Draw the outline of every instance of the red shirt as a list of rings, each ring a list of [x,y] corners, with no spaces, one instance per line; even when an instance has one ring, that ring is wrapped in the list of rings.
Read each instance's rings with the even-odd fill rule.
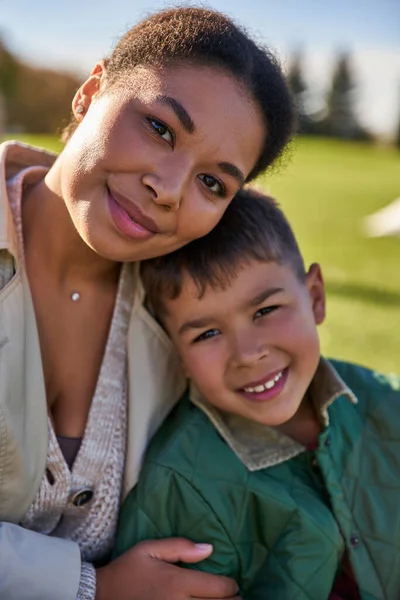
[[[340,571],[336,578],[328,600],[360,600],[359,590],[352,569],[347,552],[346,552],[343,558]],[[314,451],[318,448],[318,442],[307,445],[307,449]]]
[[[355,580],[354,576],[347,553],[345,553],[342,561],[341,570],[336,579],[333,588],[329,597],[329,600],[360,600],[360,597],[357,584]]]

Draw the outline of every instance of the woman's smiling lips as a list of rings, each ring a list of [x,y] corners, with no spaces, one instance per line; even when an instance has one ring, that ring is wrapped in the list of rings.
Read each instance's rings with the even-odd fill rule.
[[[111,217],[117,229],[127,237],[141,240],[148,239],[161,231],[158,227],[154,220],[142,213],[138,206],[114,190],[108,189],[108,204]]]
[[[267,375],[258,381],[250,383],[243,387],[237,390],[242,395],[247,399],[252,401],[261,402],[275,398],[283,389],[286,383],[288,376],[289,368],[288,367],[279,371],[275,371]]]

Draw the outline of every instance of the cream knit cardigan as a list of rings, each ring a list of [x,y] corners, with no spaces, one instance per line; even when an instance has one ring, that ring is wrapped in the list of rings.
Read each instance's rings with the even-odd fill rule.
[[[108,339],[82,443],[71,471],[66,463],[59,446],[50,419],[48,420],[49,438],[47,469],[36,497],[20,524],[24,527],[40,533],[70,539],[79,544],[82,558],[81,580],[77,600],[94,600],[96,589],[96,576],[92,562],[104,559],[111,550],[116,528],[121,492],[126,440],[126,337],[132,300],[131,270],[123,267]],[[18,236],[19,246],[19,264],[23,263],[24,256],[21,214],[21,199],[25,175],[43,167],[29,167],[10,180],[7,189]],[[76,506],[73,501],[77,493],[89,489],[93,494],[92,499],[81,506]],[[7,274],[0,273],[0,279]]]

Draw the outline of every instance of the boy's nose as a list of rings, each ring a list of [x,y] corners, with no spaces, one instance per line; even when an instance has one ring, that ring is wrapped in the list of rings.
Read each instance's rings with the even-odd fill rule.
[[[257,365],[262,360],[268,357],[270,352],[268,345],[264,340],[259,340],[255,339],[250,336],[250,338],[245,340],[237,340],[233,357],[233,360],[236,367],[248,368]]]

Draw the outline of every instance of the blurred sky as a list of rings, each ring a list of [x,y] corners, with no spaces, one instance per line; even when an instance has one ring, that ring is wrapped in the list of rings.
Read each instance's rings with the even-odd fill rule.
[[[358,108],[361,119],[376,132],[389,135],[393,132],[400,114],[400,0],[211,0],[200,5],[214,7],[232,16],[247,27],[251,32],[274,47],[286,64],[297,47],[304,52],[307,80],[314,86],[322,90],[329,80],[335,52],[343,50],[352,52],[354,73],[358,86]],[[159,0],[70,0],[0,0],[0,31],[11,49],[27,60],[37,64],[86,73],[98,59],[108,54],[117,38],[138,20],[154,10],[175,4]],[[185,2],[186,5],[200,2]]]

